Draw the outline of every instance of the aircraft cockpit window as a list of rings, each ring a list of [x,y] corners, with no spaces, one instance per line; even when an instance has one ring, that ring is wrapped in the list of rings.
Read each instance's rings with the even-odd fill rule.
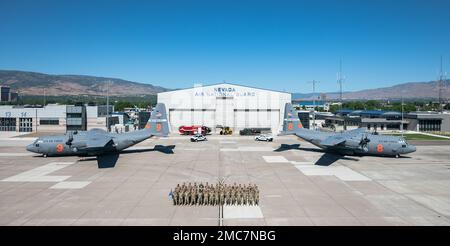
[[[33,143],[33,144],[35,147],[39,147],[39,144],[44,142],[42,141],[44,140],[38,139],[36,139]]]
[[[403,139],[399,140],[398,142],[403,145],[407,145],[407,142]]]

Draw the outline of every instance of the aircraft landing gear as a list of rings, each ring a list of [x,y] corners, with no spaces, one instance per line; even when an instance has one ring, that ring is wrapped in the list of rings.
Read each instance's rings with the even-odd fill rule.
[[[47,158],[47,154],[43,154],[43,157],[46,158]]]
[[[398,154],[394,157],[397,158],[401,157],[400,156],[400,154]]]

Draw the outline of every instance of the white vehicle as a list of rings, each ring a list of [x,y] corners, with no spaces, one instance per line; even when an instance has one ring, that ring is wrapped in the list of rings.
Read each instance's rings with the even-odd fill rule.
[[[255,141],[265,141],[269,142],[273,141],[273,137],[269,135],[264,134],[260,134],[262,135],[259,135],[255,137]]]
[[[200,134],[196,134],[194,135],[190,138],[191,142],[206,141],[207,139],[204,135]]]

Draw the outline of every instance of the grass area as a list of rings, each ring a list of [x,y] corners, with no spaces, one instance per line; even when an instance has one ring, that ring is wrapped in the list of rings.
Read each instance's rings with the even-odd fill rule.
[[[444,138],[437,137],[433,136],[426,135],[414,133],[410,133],[408,134],[404,134],[404,138],[408,141],[409,140],[441,140],[448,141],[448,139]],[[394,134],[385,134],[388,135],[397,136],[401,136],[401,134],[400,133],[396,133]]]
[[[429,132],[436,135],[440,135],[450,137],[450,132]]]
[[[43,131],[39,131],[37,132],[32,132],[27,134],[21,135],[16,136],[15,138],[33,137],[51,136],[52,135],[60,135],[65,133],[65,131],[57,131],[49,132]]]

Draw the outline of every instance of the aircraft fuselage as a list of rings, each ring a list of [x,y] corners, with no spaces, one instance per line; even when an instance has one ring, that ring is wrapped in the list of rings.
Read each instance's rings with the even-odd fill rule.
[[[337,153],[345,155],[354,155],[361,156],[365,155],[380,156],[396,156],[411,153],[416,151],[416,147],[407,143],[404,139],[395,136],[377,135],[371,134],[367,135],[368,142],[365,146],[361,146],[360,141],[363,136],[359,136],[353,137],[345,141],[344,143],[333,146],[325,146],[320,143],[325,139],[330,136],[334,135],[334,133],[325,133],[317,132],[304,135],[302,134],[297,134],[297,136],[328,152]]]
[[[46,156],[95,156],[110,153],[119,152],[140,142],[150,137],[150,136],[139,131],[121,134],[109,133],[102,131],[94,132],[96,131],[81,131],[76,134],[69,134],[48,136],[39,138],[33,143],[27,146],[26,150],[36,153],[42,154]],[[89,142],[104,140],[106,144],[103,146],[88,146]],[[72,141],[69,140],[72,135]]]

